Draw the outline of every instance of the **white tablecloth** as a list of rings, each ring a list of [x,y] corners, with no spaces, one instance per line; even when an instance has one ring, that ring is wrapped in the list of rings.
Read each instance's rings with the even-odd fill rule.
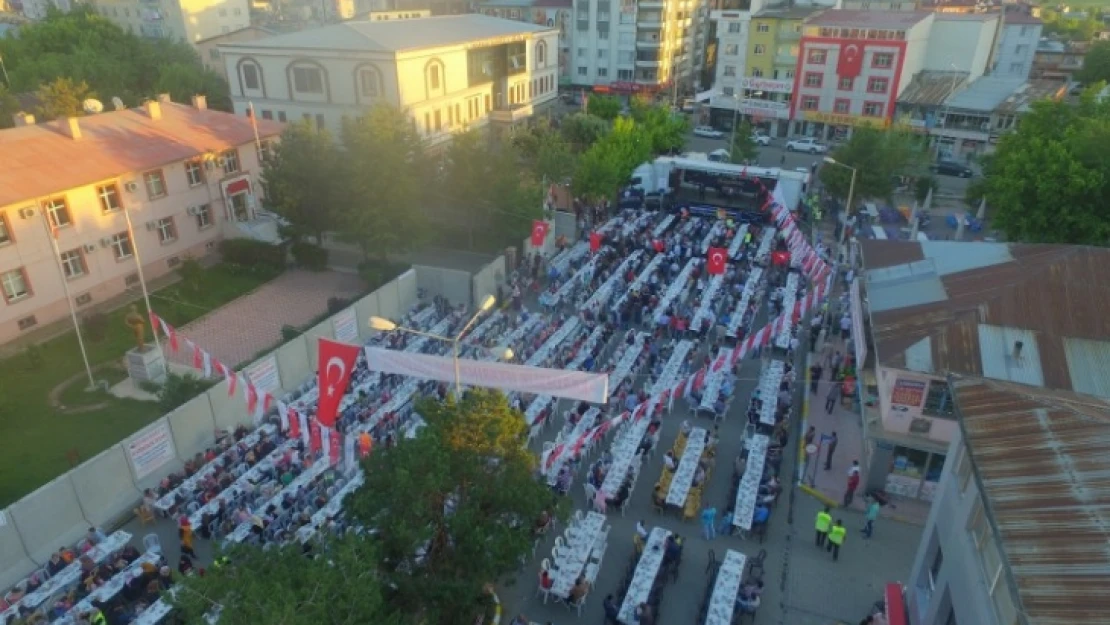
[[[751,530],[754,512],[758,498],[758,491],[764,468],[769,440],[767,436],[758,434],[753,436],[748,446],[749,452],[745,473],[740,482],[734,509],[733,525],[746,530]]]
[[[653,216],[653,212],[643,211],[633,211],[637,216],[631,219],[626,219],[622,227],[622,233],[624,237],[629,237],[646,227],[651,221]]]
[[[299,542],[303,543],[312,537],[326,521],[335,517],[341,510],[344,498],[364,483],[365,478],[363,472],[359,469],[351,478],[325,505],[312,515],[310,524],[304,526],[298,529],[296,536]]]
[[[238,443],[234,444],[171,491],[156,501],[153,507],[164,514],[171,508],[178,494],[194,492],[196,486],[215,473],[218,468],[228,461],[228,455],[230,451],[240,444],[244,444],[249,447],[255,445],[261,438],[262,434],[271,434],[276,430],[276,426],[267,423],[247,435]]]
[[[710,228],[700,244],[700,250],[703,255],[707,253],[710,246],[714,238],[725,233],[726,231],[726,225],[724,221],[716,220]]]
[[[749,230],[749,224],[742,224],[736,231],[728,249],[729,258],[736,259],[739,255]]]
[[[93,591],[81,601],[71,608],[69,612],[61,618],[53,622],[54,625],[71,625],[79,615],[90,612],[94,606],[93,602],[104,603],[117,596],[131,579],[141,573],[141,568],[144,563],[149,563],[157,565],[162,556],[161,552],[149,551],[142,555],[125,569],[119,572],[111,578],[103,585]]]
[[[612,307],[614,311],[618,311],[622,308],[630,293],[634,291],[640,291],[643,287],[650,280],[650,276],[663,264],[666,259],[664,255],[659,254],[652,257],[648,264],[644,267],[629,286],[623,289],[621,296],[615,300]]]
[[[759,383],[760,395],[763,403],[759,416],[761,424],[772,427],[775,425],[775,415],[777,407],[779,390],[784,372],[784,364],[777,360],[772,360],[765,370],[761,374]]]
[[[578,317],[570,317],[564,322],[562,326],[551,335],[548,338],[540,348],[526,361],[525,365],[540,367],[544,366],[554,353],[556,348],[580,328],[581,323]]]
[[[577,579],[583,572],[591,552],[594,548],[606,522],[605,516],[595,512],[588,512],[582,521],[574,521],[569,525],[564,537],[565,544],[558,557],[552,563],[556,570],[552,572],[553,582],[550,594],[559,597],[567,597]]]
[[[611,393],[615,395],[619,387],[630,374],[637,360],[643,351],[643,346],[644,342],[650,335],[645,332],[637,332],[634,338],[634,342],[630,347],[622,342],[621,347],[623,349],[612,371],[609,375],[609,389]]]
[[[768,258],[775,240],[776,229],[772,227],[765,227],[762,231],[759,245],[755,257],[757,260],[764,261]]]
[[[787,278],[786,284],[784,288],[782,303],[782,308],[784,316],[783,330],[775,339],[775,345],[782,349],[788,349],[792,335],[792,331],[794,324],[794,312],[799,283],[799,278],[797,273],[790,273]]]
[[[675,220],[675,215],[669,214],[659,223],[653,228],[653,237],[657,238],[663,235]]]
[[[559,275],[564,275],[572,263],[578,259],[584,257],[589,251],[589,243],[584,242],[579,242],[556,255],[550,262],[549,266],[557,271]]]
[[[80,558],[76,559],[57,574],[47,580],[34,592],[27,594],[22,601],[17,603],[2,614],[6,618],[9,614],[14,614],[19,606],[35,609],[60,590],[68,588],[80,581],[81,573]],[[100,564],[111,554],[127,545],[133,536],[129,533],[124,531],[117,531],[82,555],[87,555],[95,564]]]
[[[573,445],[581,436],[592,428],[600,410],[595,407],[588,410],[578,421],[573,427],[564,430],[563,442],[569,445]],[[565,453],[560,455],[559,459],[551,464],[547,471],[547,475],[549,483],[553,483],[563,465],[572,458],[570,453]],[[565,427],[570,427],[568,423]]]
[[[589,335],[579,348],[574,358],[564,369],[574,371],[578,371],[600,341],[605,331],[605,327],[599,324]]]
[[[533,313],[511,333],[507,336],[501,339],[495,352],[503,353],[506,348],[510,348],[514,346],[518,346],[525,337],[533,334],[539,330],[545,320],[541,315]]]
[[[732,368],[727,363],[731,362],[732,349],[726,348],[722,348],[718,353],[718,357],[724,356],[726,364],[718,370],[714,371],[711,367],[706,376],[706,383],[699,409],[712,411],[719,395],[723,383],[727,376],[731,375]]]
[[[672,479],[666,499],[667,504],[673,506],[683,506],[692,487],[692,482],[705,447],[706,431],[702,428],[693,428],[688,436],[687,442],[683,453]]]
[[[721,275],[715,275],[711,277],[705,290],[700,297],[701,302],[695,314],[690,327],[693,329],[700,329],[703,320],[709,316],[709,313],[715,311],[715,299],[718,293],[724,284],[725,275]]]
[[[646,602],[649,597],[663,560],[666,540],[672,533],[665,529],[657,527],[652,529],[647,540],[618,616],[618,620],[627,625],[634,625],[634,615],[636,607]]]
[[[637,451],[646,433],[651,420],[645,416],[627,427],[622,434],[615,438],[610,450],[612,461],[601,488],[602,492],[611,497],[617,493],[628,474]]]
[[[282,499],[287,492],[294,493],[309,484],[330,466],[327,459],[320,459],[299,475],[286,487],[276,494],[268,501],[261,506],[252,510],[251,514],[257,514],[265,510],[270,506],[274,506],[279,509]],[[251,529],[251,522],[246,522],[240,524],[225,540],[230,543],[240,543],[249,536]]]
[[[763,275],[763,268],[755,267],[751,271],[745,284],[738,304],[731,316],[729,322],[727,329],[727,336],[735,339],[738,335],[738,331],[743,322],[744,315],[753,299],[757,295]]]
[[[631,267],[640,261],[644,254],[643,250],[636,250],[621,262],[620,264],[613,272],[591,296],[582,308],[597,311],[609,301],[619,285],[623,283],[623,277]]]
[[[671,283],[664,295],[661,297],[653,313],[652,322],[670,307],[685,290],[689,281],[690,276],[694,270],[703,260],[699,258],[690,258],[675,279]]]
[[[291,439],[278,446],[267,456],[258,462],[226,489],[188,517],[193,528],[201,528],[205,514],[213,514],[218,510],[220,502],[223,501],[228,504],[249,488],[261,481],[264,473],[273,469],[278,460],[295,445],[296,440]]]
[[[652,387],[652,394],[660,395],[673,388],[677,382],[682,369],[682,365],[691,351],[693,351],[695,344],[689,340],[682,340],[676,344],[669,359],[664,366],[663,371],[659,378]]]
[[[554,307],[570,300],[571,294],[581,287],[588,285],[596,270],[597,262],[596,255],[585,264],[572,276],[563,283],[554,294],[546,291],[540,295],[540,302],[546,306]]]
[[[490,314],[479,324],[468,333],[462,342],[464,345],[481,345],[482,341],[491,330],[493,328],[503,322],[505,314],[502,310],[497,309]]]
[[[731,625],[737,597],[739,592],[746,561],[746,555],[730,549],[725,552],[725,556],[720,565],[712,594],[709,601],[705,625]]]

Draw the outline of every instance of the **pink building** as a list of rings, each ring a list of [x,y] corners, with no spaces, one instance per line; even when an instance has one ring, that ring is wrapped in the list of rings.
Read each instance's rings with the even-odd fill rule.
[[[0,281],[0,343],[67,316],[66,286],[78,310],[104,301],[138,285],[136,255],[141,259],[146,280],[168,273],[188,256],[200,257],[215,251],[217,241],[237,231],[237,223],[253,220],[261,192],[259,147],[264,152],[282,131],[283,124],[258,119],[257,136],[250,119],[207,109],[204,97],[195,97],[192,106],[172,103],[166,95],[141,107],[37,124],[30,115],[16,115],[16,128],[0,131]],[[57,254],[50,238],[56,237]],[[133,224],[129,233],[127,214]]]

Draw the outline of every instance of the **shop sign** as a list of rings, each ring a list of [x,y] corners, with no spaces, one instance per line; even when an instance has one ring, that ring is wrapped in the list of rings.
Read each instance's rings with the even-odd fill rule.
[[[827,124],[837,126],[847,126],[860,127],[867,126],[879,128],[886,128],[889,124],[889,120],[881,118],[842,114],[830,113],[818,111],[803,111],[802,116],[805,121]]]
[[[899,378],[895,383],[891,395],[891,403],[895,405],[899,405],[919,408],[922,404],[925,394],[927,384],[925,382],[916,380],[910,380]]]
[[[744,99],[740,101],[740,113],[757,117],[761,117],[781,119],[787,119],[789,115],[789,107],[787,103],[756,99]]]
[[[793,80],[777,80],[758,77],[741,77],[738,82],[741,89],[779,93],[791,93],[793,90]]]

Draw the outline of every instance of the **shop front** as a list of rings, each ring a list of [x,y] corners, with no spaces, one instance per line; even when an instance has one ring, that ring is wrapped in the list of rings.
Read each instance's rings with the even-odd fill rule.
[[[818,111],[799,111],[800,120],[795,123],[796,134],[815,137],[824,141],[845,141],[850,138],[852,129],[858,127],[870,127],[884,130],[890,126],[890,120],[885,118],[843,114]]]

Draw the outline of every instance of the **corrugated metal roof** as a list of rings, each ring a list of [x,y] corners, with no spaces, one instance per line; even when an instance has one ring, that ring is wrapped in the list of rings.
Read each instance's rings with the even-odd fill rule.
[[[1077,391],[1105,398],[1110,398],[1110,342],[1071,338],[1066,338],[1063,343],[1073,388]]]
[[[942,276],[1001,264],[1013,261],[1008,245],[1004,243],[981,242],[971,246],[965,245],[961,242],[949,241],[927,241],[920,244],[925,257],[932,260],[935,265],[937,273]]]
[[[932,260],[925,260],[868,272],[866,276],[869,307],[873,313],[903,307],[907,305],[919,305],[942,301],[947,297]]]
[[[808,24],[820,26],[842,26],[860,28],[880,28],[907,29],[933,16],[933,12],[913,11],[882,11],[860,10],[828,10],[808,20]]]
[[[1032,102],[1051,99],[1056,100],[1063,98],[1067,89],[1067,85],[1059,81],[1041,80],[1026,83],[1003,101],[995,110],[1000,113],[1022,113],[1030,110]]]
[[[957,91],[966,87],[970,73],[966,72],[940,71],[920,71],[896,99],[899,104],[933,106],[939,106],[951,95]]]
[[[983,324],[978,325],[978,334],[983,375],[991,379],[1004,380],[1035,386],[1044,386],[1044,380],[1036,335],[1029,330]],[[1019,342],[1021,345],[1020,352],[1016,349]]]
[[[931,373],[935,370],[933,367],[931,337],[925,337],[908,348],[905,353],[906,367],[907,369],[924,373]]]
[[[945,100],[944,104],[949,108],[980,112],[992,112],[1011,95],[1025,84],[1025,80],[1021,78],[1005,78],[984,76],[971,83],[967,88],[957,92]]]
[[[952,380],[967,445],[1006,558],[1010,577],[1018,593],[1019,611],[1030,625],[1101,625],[1107,623],[1110,608],[1110,494],[1110,403],[1085,395],[1063,391],[1051,391],[1010,383],[973,378]]]

